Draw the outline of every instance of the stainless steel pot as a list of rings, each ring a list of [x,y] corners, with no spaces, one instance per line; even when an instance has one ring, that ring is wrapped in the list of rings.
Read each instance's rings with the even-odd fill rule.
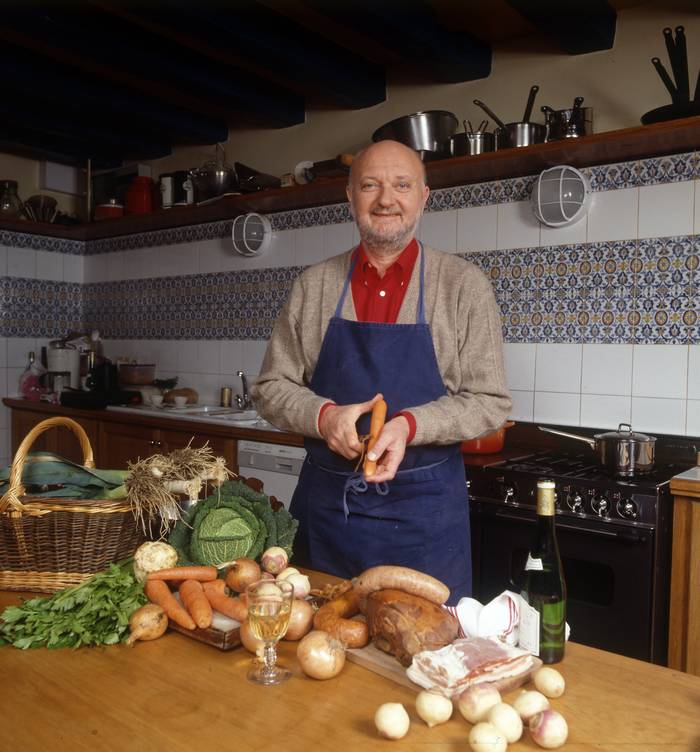
[[[449,156],[471,156],[493,151],[495,147],[495,138],[493,133],[489,132],[467,132],[454,134],[448,141],[448,146]]]
[[[438,152],[445,151],[445,144],[455,132],[458,126],[458,119],[452,112],[437,110],[419,112],[398,118],[383,125],[373,133],[372,138],[375,142],[388,139],[398,141],[420,152]]]
[[[656,438],[648,435],[631,431],[630,424],[620,423],[617,431],[611,431],[594,435],[593,439],[583,436],[540,426],[539,429],[545,432],[570,438],[587,443],[598,456],[599,461],[610,474],[626,477],[647,474],[653,469],[655,457],[655,448]]]
[[[527,122],[515,122],[506,124],[504,128],[500,128],[495,132],[496,142],[496,150],[525,147],[535,144],[544,143],[547,131],[545,125],[537,123]]]

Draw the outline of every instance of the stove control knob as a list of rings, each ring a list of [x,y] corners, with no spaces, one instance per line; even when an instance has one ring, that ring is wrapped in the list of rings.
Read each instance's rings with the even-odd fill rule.
[[[604,496],[597,496],[592,499],[591,504],[593,511],[600,517],[607,517],[610,509],[610,503],[608,499]]]
[[[574,512],[578,513],[582,512],[583,500],[579,493],[576,493],[572,496],[567,496],[567,503],[570,509]]]
[[[505,504],[513,503],[515,495],[515,489],[511,486],[506,486],[504,489],[504,495],[503,500]]]
[[[638,518],[638,507],[636,503],[630,499],[621,499],[617,504],[617,510],[619,515],[625,518],[633,520]]]

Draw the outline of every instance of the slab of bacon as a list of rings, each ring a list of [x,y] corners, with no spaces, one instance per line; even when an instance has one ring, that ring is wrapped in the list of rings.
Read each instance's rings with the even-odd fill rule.
[[[456,639],[452,644],[435,651],[424,651],[414,655],[411,665],[407,669],[407,676],[415,683],[424,688],[438,692],[447,697],[456,697],[469,686],[481,683],[492,683],[502,691],[507,691],[524,683],[533,671],[541,665],[541,661],[525,650],[506,644],[496,637],[480,638],[482,637]]]

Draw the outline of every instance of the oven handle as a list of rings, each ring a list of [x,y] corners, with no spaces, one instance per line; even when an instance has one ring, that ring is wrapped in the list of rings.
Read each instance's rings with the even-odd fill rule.
[[[556,529],[562,529],[580,533],[587,533],[596,536],[607,537],[616,539],[633,544],[641,545],[645,544],[647,540],[646,536],[640,535],[635,532],[623,532],[600,530],[596,530],[564,524],[557,522]],[[538,520],[506,513],[499,511],[495,512],[496,517],[534,525]]]

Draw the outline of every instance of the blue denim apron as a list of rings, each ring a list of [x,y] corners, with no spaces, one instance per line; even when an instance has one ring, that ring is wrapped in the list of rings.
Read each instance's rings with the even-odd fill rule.
[[[471,555],[468,498],[460,445],[409,446],[395,478],[386,484],[366,483],[353,462],[331,451],[323,440],[305,439],[307,455],[289,510],[301,522],[294,549],[294,561],[347,579],[372,566],[383,564],[409,566],[438,578],[451,588],[450,604],[471,593]],[[344,320],[342,312],[359,252],[355,254],[334,314],[329,323],[310,385],[311,389],[341,405],[364,402],[380,391],[387,403],[389,417],[406,408],[433,401],[447,394],[438,366],[424,305],[424,251],[421,246],[419,299],[416,324],[389,324]],[[368,434],[370,415],[364,415],[358,422],[358,434]]]

